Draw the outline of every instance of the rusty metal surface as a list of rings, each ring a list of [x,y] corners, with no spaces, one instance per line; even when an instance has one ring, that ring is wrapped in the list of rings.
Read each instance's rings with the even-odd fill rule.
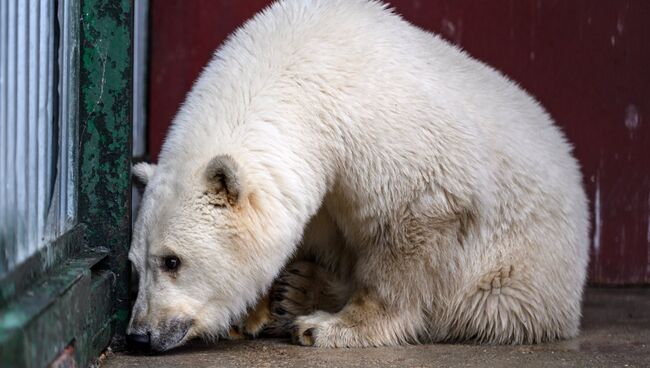
[[[464,0],[394,0],[390,1],[405,18],[426,29],[434,31],[467,50],[471,55],[492,65],[519,83],[542,102],[575,145],[575,152],[581,163],[592,211],[592,244],[590,278],[592,283],[616,285],[650,283],[650,71],[650,2],[643,0],[605,0],[596,2],[588,0],[498,0],[486,1]],[[149,143],[151,157],[156,158],[169,124],[187,92],[216,47],[239,25],[268,2],[259,0],[233,1],[215,1],[151,0],[150,118]]]

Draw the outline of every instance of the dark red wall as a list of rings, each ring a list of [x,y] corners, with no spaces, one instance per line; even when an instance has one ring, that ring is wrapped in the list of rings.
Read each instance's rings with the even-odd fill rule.
[[[436,32],[464,48],[474,56],[503,71],[538,98],[568,135],[582,164],[586,187],[591,203],[593,224],[590,274],[592,283],[619,284],[650,283],[650,42],[650,0],[428,0],[396,0],[391,2],[404,17],[422,27]],[[269,2],[260,0],[192,0],[151,0],[151,29],[149,151],[156,158],[168,126],[188,90],[216,47],[241,23]]]

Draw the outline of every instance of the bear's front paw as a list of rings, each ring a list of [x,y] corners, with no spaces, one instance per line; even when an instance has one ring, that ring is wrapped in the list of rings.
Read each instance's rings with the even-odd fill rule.
[[[287,266],[274,283],[269,294],[270,302],[271,323],[267,324],[264,328],[263,334],[273,336],[287,336],[295,331],[295,321],[297,317],[310,315],[316,311],[335,312],[340,311],[348,297],[348,286],[337,280],[334,275],[322,267],[314,263],[306,261],[297,261]]]
[[[239,324],[239,329],[235,328],[231,329],[230,338],[252,337],[260,335],[279,337],[285,337],[290,335],[294,325],[294,321],[296,317],[310,314],[317,309],[316,302],[319,299],[317,295],[322,288],[324,273],[319,266],[313,263],[304,261],[298,261],[287,266],[274,283],[269,293],[248,316],[243,324]]]
[[[289,265],[278,278],[272,288],[271,293],[271,311],[274,317],[279,320],[287,319],[292,320],[297,316],[307,315],[311,313],[315,310],[318,290],[321,287],[316,283],[319,281],[316,275],[318,273],[316,265],[310,262],[300,261]]]

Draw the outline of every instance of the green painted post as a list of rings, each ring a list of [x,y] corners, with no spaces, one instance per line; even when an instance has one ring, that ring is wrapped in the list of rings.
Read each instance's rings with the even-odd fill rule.
[[[129,312],[129,271],[127,259],[131,230],[131,191],[130,182],[132,115],[132,74],[133,4],[131,0],[81,0],[81,19],[79,115],[80,120],[79,135],[80,142],[79,169],[79,221],[87,226],[87,244],[92,247],[101,246],[110,250],[106,268],[115,274],[114,313],[116,342],[118,346],[123,339]]]

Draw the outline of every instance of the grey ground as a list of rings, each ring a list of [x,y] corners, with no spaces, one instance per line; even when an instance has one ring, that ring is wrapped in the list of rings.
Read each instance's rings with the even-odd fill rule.
[[[101,368],[132,367],[178,368],[183,367],[355,367],[515,367],[650,367],[650,288],[596,289],[587,290],[584,306],[583,330],[580,336],[572,340],[549,344],[517,346],[491,346],[436,344],[416,346],[357,349],[323,349],[295,346],[286,341],[262,339],[257,340],[221,341],[212,345],[196,342],[163,355],[153,356],[141,356],[109,353],[101,363]]]

